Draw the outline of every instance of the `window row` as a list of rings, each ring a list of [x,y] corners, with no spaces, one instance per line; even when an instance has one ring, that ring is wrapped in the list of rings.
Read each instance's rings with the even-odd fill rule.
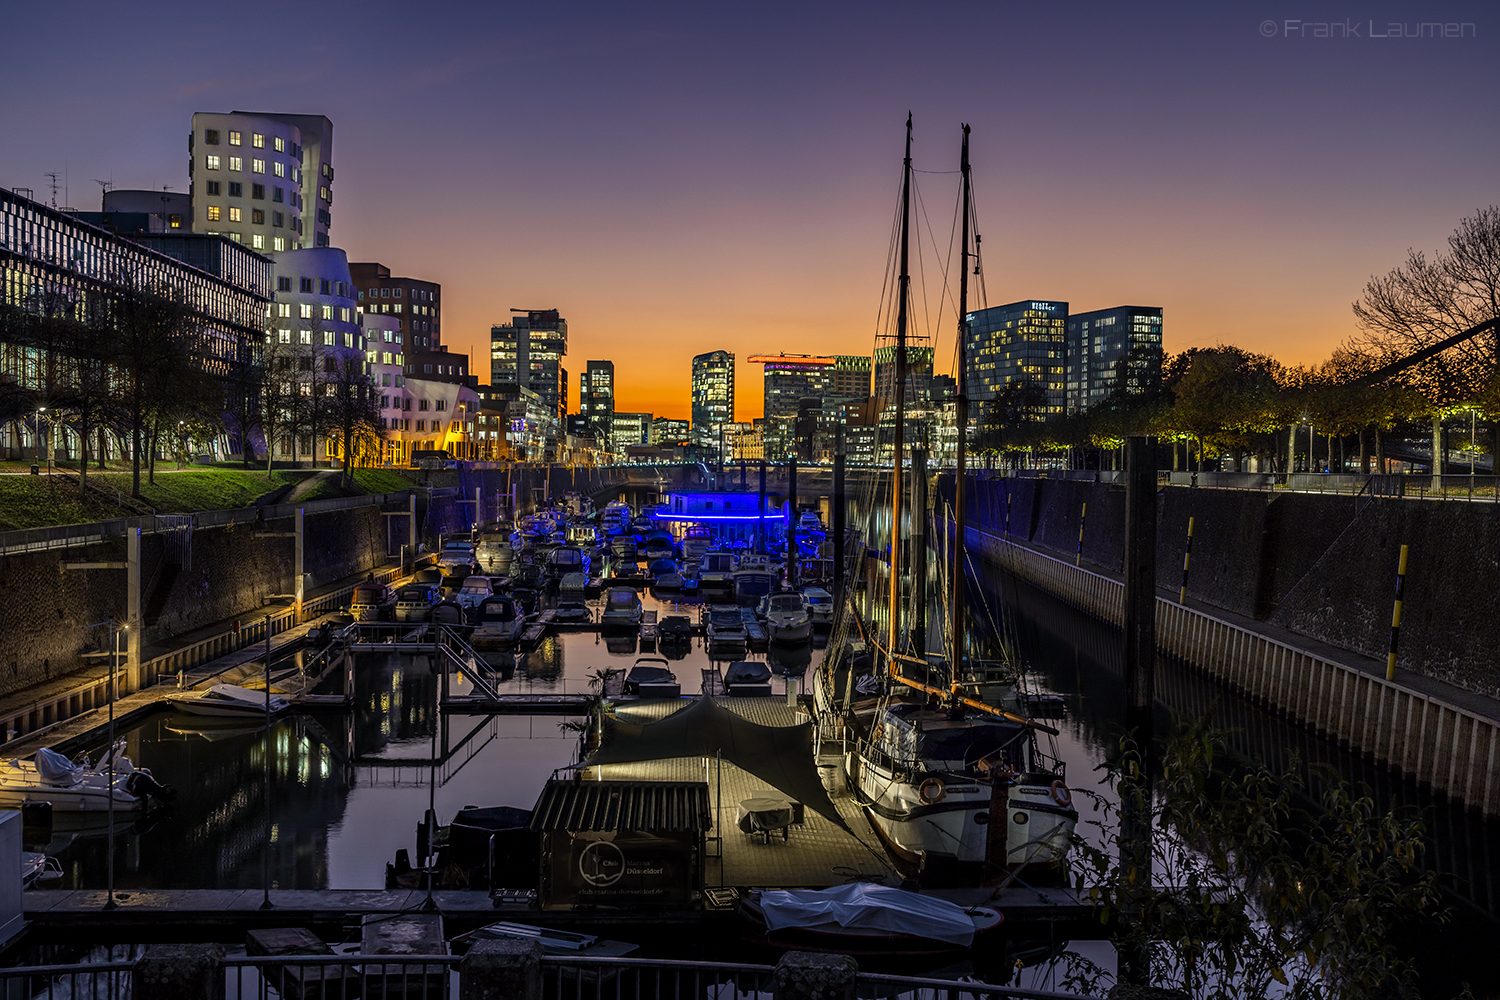
[[[289,144],[285,138],[277,136],[272,136],[272,146],[276,152],[287,152],[289,145],[296,154],[296,144]],[[206,129],[204,135],[205,144],[212,145],[220,145],[220,130],[214,129]],[[243,136],[241,131],[229,130],[227,134],[227,144],[233,146],[243,146]],[[251,133],[251,145],[255,148],[266,148],[266,135],[262,133]]]
[[[220,181],[205,181],[205,193],[212,197],[221,196],[224,187]],[[267,188],[265,184],[251,183],[251,200],[265,200],[267,196]],[[244,185],[239,182],[228,182],[228,197],[239,198],[244,196]],[[271,189],[273,202],[282,203],[287,201],[285,189],[274,185]],[[294,205],[299,204],[299,197],[294,190],[289,201]]]
[[[206,170],[219,170],[225,168],[225,162],[227,158],[227,169],[232,172],[244,172],[244,161],[242,157],[236,156],[221,157],[217,154],[206,154],[204,160]],[[272,161],[271,170],[274,176],[299,181],[299,172],[295,166],[289,167],[281,161]],[[251,158],[250,172],[256,174],[267,174],[267,161],[260,158]]]
[[[340,333],[324,330],[321,336],[322,346],[329,347],[338,347],[341,340],[343,348],[350,349],[361,349],[356,343],[355,334],[348,332]],[[304,346],[314,346],[314,331],[307,329],[297,330],[297,338],[295,342]],[[293,331],[288,328],[278,328],[277,333],[277,343],[288,345],[293,343]],[[266,342],[270,343],[270,338],[268,333]]]

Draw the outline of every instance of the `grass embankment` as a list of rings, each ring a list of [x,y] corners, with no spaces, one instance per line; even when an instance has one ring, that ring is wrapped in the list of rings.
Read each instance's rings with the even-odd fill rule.
[[[93,521],[137,513],[121,501],[129,499],[132,479],[130,472],[89,472],[88,484],[115,496],[113,500],[92,491],[83,497],[71,480],[27,475],[0,475],[0,531]],[[284,485],[297,483],[317,474],[310,470],[249,470],[234,468],[193,466],[183,470],[159,468],[153,485],[142,474],[142,500],[160,513],[180,513],[251,506],[256,499]],[[394,470],[356,470],[351,490],[340,489],[336,476],[326,477],[298,499],[307,501],[329,497],[396,492],[410,487],[413,482]]]

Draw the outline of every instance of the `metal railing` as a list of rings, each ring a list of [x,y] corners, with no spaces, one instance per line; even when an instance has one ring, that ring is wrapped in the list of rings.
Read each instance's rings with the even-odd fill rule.
[[[273,956],[233,955],[220,960],[227,1000],[269,1000],[273,997],[298,996],[342,1000],[377,997],[401,997],[413,1000],[452,1000],[460,996],[462,958],[454,955],[400,955],[336,954]],[[776,996],[776,966],[655,959],[542,956],[540,1000],[737,1000],[747,996],[769,998]],[[0,995],[50,1000],[85,997],[118,1000],[142,996],[138,962],[116,961],[85,965],[51,965],[0,969]],[[857,995],[868,1000],[1060,1000],[1079,996],[968,981],[858,973]]]

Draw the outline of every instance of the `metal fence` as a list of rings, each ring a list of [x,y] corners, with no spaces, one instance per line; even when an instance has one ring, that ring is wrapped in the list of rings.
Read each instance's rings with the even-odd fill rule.
[[[336,954],[320,956],[230,956],[220,960],[226,1000],[270,1000],[274,997],[300,997],[339,1000],[400,997],[409,1000],[458,1000],[463,960],[455,955],[399,955]],[[776,966],[667,960],[544,956],[541,960],[541,990],[536,1000],[734,1000],[776,997]],[[0,969],[0,997],[34,1000],[127,1000],[144,997],[149,986],[138,962],[116,961],[89,965],[51,965]],[[857,995],[865,1000],[1063,1000],[1080,1000],[1079,996],[988,984],[970,980],[957,981],[860,973],[857,977]]]

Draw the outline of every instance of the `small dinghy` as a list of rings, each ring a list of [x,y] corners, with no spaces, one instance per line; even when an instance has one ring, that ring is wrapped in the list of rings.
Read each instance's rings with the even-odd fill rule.
[[[267,712],[267,700],[265,692],[227,684],[217,684],[201,694],[173,695],[168,700],[176,707],[193,715],[225,717],[264,717]],[[290,703],[283,697],[271,693],[269,700],[270,714],[274,715],[290,707]]]
[[[1003,923],[1000,911],[987,907],[963,907],[942,899],[905,890],[867,883],[855,883],[822,890],[767,890],[751,894],[741,901],[741,915],[752,927],[763,932],[768,944],[850,954],[901,955],[934,954],[969,950],[979,936]]]

